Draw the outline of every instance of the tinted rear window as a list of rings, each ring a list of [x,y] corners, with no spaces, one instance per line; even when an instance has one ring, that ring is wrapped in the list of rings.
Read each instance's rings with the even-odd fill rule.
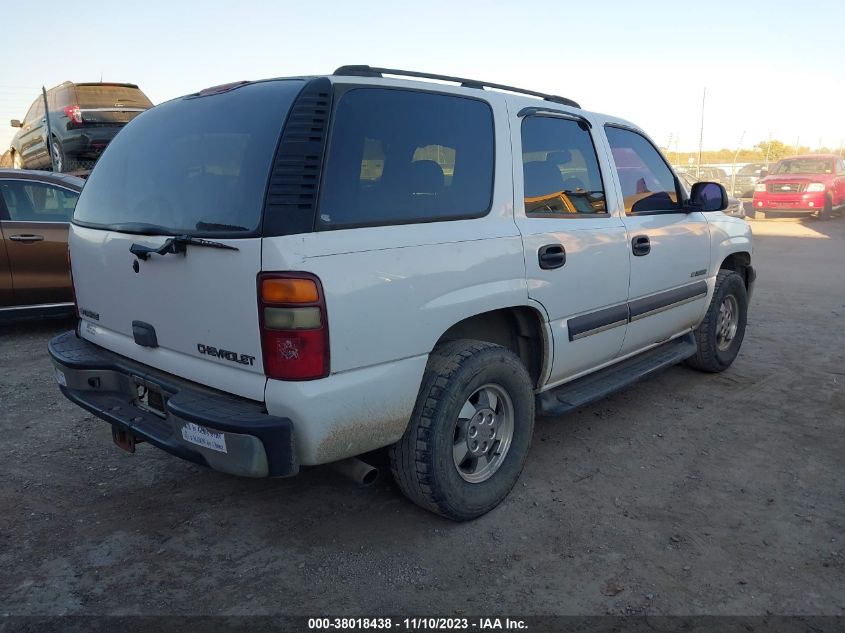
[[[491,204],[494,156],[493,122],[491,109],[485,102],[467,98],[404,90],[359,88],[351,90],[340,99],[335,115],[319,208],[321,229],[331,229],[365,225],[394,224],[476,217],[486,214]]]
[[[121,106],[130,107],[152,107],[152,103],[140,89],[121,86],[95,85],[75,85],[77,104],[82,108],[117,107]]]
[[[155,232],[136,225],[152,225],[164,234],[235,234],[255,231],[259,226],[265,193],[275,149],[289,108],[304,84],[300,79],[251,84],[224,93],[203,97],[187,97],[168,102],[145,112],[124,128],[109,145],[90,176],[75,211],[74,222],[88,226],[138,232]]]

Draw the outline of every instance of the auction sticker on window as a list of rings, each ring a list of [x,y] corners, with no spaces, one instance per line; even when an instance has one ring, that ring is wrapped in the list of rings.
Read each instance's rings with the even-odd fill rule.
[[[189,422],[182,427],[182,436],[184,440],[197,445],[203,447],[220,452],[227,453],[226,443],[224,434],[194,423]]]

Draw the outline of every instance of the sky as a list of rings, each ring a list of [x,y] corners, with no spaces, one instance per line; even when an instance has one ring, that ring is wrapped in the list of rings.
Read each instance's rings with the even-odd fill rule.
[[[73,3],[42,0],[14,17],[6,10],[0,28],[5,53],[0,64],[0,152],[6,150],[15,131],[7,120],[23,117],[42,85],[49,88],[65,80],[135,82],[156,103],[229,81],[327,73],[344,64],[365,64],[468,77],[568,96],[588,110],[608,113],[635,122],[661,146],[686,151],[698,148],[703,91],[706,87],[703,145],[707,149],[750,147],[770,137],[792,145],[840,147],[845,135],[845,0],[814,0],[810,4],[778,0],[709,0],[695,3],[664,0],[497,1],[482,2],[427,0],[417,3],[398,0],[291,2],[264,0],[189,0]],[[1,0],[0,6],[24,3]],[[49,20],[34,19],[36,14],[51,16]]]

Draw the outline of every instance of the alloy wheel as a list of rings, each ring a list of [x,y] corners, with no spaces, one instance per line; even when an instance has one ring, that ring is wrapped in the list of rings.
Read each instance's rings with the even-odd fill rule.
[[[463,405],[456,420],[453,435],[453,462],[460,476],[469,483],[480,483],[489,479],[502,465],[512,442],[514,431],[514,408],[510,397],[500,385],[486,384],[473,392]]]

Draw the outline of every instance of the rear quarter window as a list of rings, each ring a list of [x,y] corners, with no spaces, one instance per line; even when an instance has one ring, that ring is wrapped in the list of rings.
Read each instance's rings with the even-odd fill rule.
[[[494,140],[492,111],[487,103],[472,98],[396,89],[354,88],[340,98],[334,117],[319,207],[319,229],[334,229],[481,217],[489,211],[493,190]]]

